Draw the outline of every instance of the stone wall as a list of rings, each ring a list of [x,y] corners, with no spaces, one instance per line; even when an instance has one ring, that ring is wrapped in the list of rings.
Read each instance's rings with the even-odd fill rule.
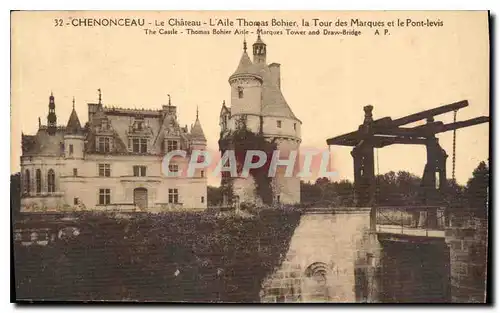
[[[450,250],[451,301],[458,303],[484,303],[486,300],[486,284],[487,252],[487,220],[477,218],[469,214],[455,214],[450,216],[448,226],[446,229],[446,241]]]
[[[263,302],[377,302],[379,289],[376,277],[379,271],[380,246],[375,236],[370,233],[370,209],[351,209],[349,210],[318,210],[304,214],[301,218],[300,222],[293,235],[288,252],[281,266],[263,281],[260,295]]]

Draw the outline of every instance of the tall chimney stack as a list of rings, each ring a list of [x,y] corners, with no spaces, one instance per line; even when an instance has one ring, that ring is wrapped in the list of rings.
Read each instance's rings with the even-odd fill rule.
[[[271,73],[272,80],[274,84],[278,86],[279,89],[281,89],[280,70],[280,64],[278,63],[273,63],[269,65],[269,66]]]

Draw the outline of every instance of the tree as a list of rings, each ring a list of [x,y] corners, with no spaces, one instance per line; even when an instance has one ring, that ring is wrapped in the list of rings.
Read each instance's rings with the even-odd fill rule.
[[[469,179],[466,186],[466,198],[467,198],[469,207],[475,211],[481,216],[485,217],[486,215],[489,181],[489,168],[487,164],[482,160],[473,172],[472,174],[472,178]]]
[[[223,201],[223,196],[222,194],[221,187],[207,186],[207,202],[208,206],[214,206],[221,205]]]
[[[20,211],[20,198],[21,190],[20,192],[21,187],[20,174],[19,172],[12,175],[11,174],[10,181],[11,182],[10,189],[11,193],[10,198],[10,203],[11,207],[12,215],[14,218]]]

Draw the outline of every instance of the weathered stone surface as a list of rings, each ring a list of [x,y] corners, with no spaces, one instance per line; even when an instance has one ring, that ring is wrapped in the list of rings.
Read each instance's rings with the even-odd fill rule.
[[[267,302],[327,302],[337,302],[376,301],[377,283],[374,278],[375,272],[372,267],[377,265],[381,247],[377,240],[375,235],[369,232],[370,218],[369,211],[365,211],[334,213],[330,212],[320,213],[310,213],[302,216],[301,221],[292,238],[286,260],[273,274],[268,277],[262,285],[261,302]],[[275,299],[270,295],[279,294],[283,297]],[[278,281],[281,289],[277,290]],[[363,279],[358,278],[363,275]]]

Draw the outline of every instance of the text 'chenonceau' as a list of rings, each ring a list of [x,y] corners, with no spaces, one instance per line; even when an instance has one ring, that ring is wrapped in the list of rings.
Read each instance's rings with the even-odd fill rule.
[[[85,17],[63,19],[59,18],[54,20],[54,26],[58,27],[103,28],[132,28],[140,30],[146,35],[238,35],[257,34],[269,36],[356,36],[364,34],[387,36],[406,28],[438,29],[446,24],[440,19],[414,19],[403,17],[385,20],[379,19],[350,18],[346,19],[336,18],[329,19],[311,18],[300,18],[296,19],[282,18],[260,19],[213,17],[209,17],[205,19],[170,18],[160,19],[148,19],[136,17],[125,18],[107,18]]]

